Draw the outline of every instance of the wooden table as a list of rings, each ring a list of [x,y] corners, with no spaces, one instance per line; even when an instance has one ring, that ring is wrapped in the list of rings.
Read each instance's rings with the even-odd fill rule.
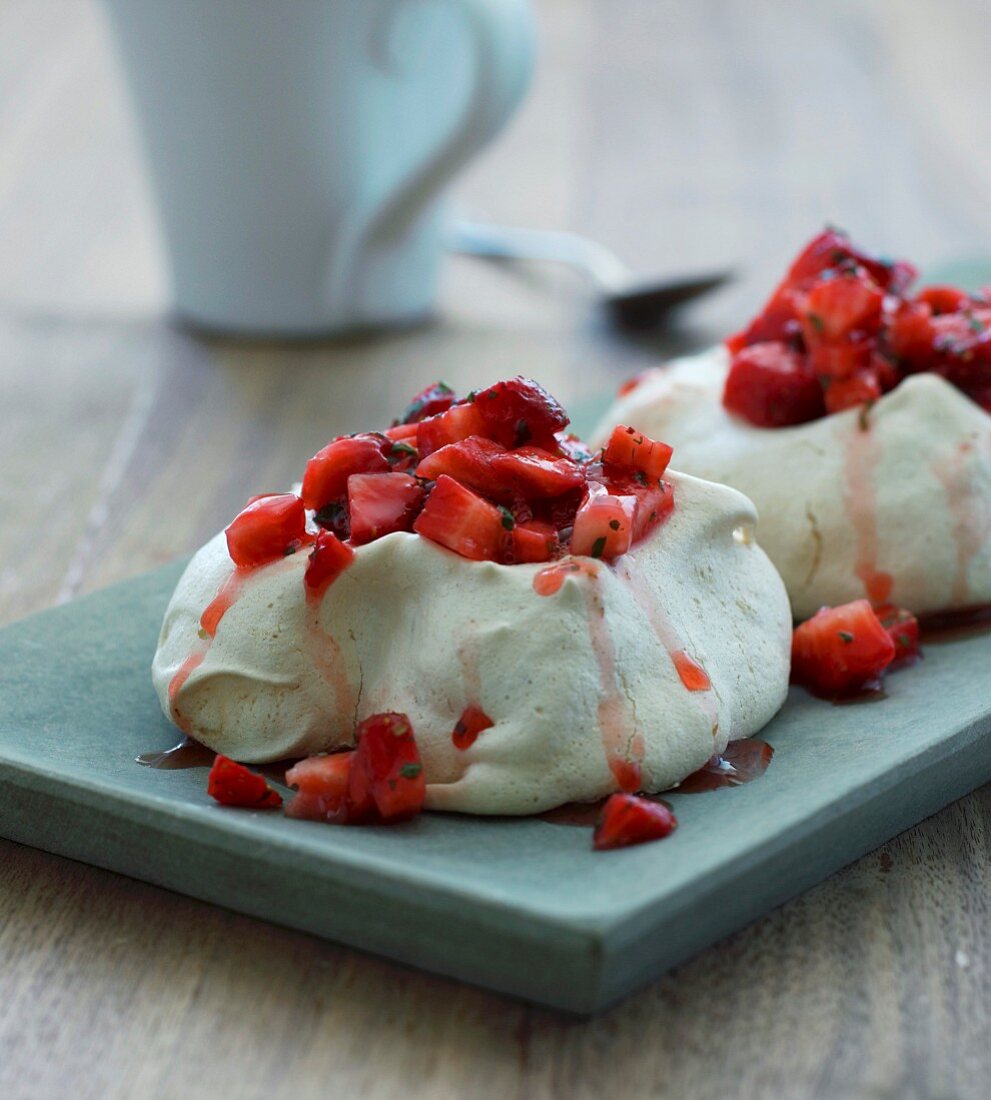
[[[667,342],[630,344],[610,335],[571,276],[449,262],[438,323],[408,336],[303,348],[200,340],[170,325],[151,207],[98,9],[91,0],[0,0],[0,616],[6,621],[192,551],[257,490],[286,485],[328,436],[383,421],[409,391],[440,375],[461,389],[519,370],[534,374],[569,403],[597,394],[676,346],[701,345],[742,320],[799,244],[826,220],[844,224],[867,243],[929,264],[990,250],[991,8],[977,0],[794,3],[789,0],[540,0],[545,55],[532,97],[509,131],[460,183],[462,200],[493,219],[589,231],[646,272],[671,273],[736,262],[741,279]],[[598,1019],[581,1024],[16,845],[0,842],[0,1095],[5,1097],[214,1096],[758,1096],[985,1097],[989,1072],[991,792],[985,787]]]

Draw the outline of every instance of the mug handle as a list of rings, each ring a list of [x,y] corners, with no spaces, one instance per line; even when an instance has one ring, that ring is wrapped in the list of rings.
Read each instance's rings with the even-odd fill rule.
[[[405,230],[423,207],[474,153],[497,133],[526,91],[533,68],[534,42],[528,0],[447,0],[448,4],[463,13],[469,33],[474,64],[474,82],[465,111],[452,134],[389,195],[379,196],[363,218],[353,220],[327,274],[331,300],[347,300],[353,296],[357,282],[352,262],[375,240],[386,239]],[[396,15],[409,6],[409,0],[393,0],[385,24],[378,29],[387,36],[396,25]]]

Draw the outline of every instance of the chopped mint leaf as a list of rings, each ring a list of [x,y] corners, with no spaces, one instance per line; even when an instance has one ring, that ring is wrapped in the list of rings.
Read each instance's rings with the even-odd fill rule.
[[[847,631],[842,630],[838,632],[838,634],[841,640],[846,644],[851,644],[854,640],[854,635]]]
[[[422,764],[418,763],[405,763],[400,769],[400,776],[405,779],[414,779],[422,772]]]
[[[591,552],[591,556],[596,559],[601,558],[605,548],[606,542],[606,538],[603,536],[596,539],[593,544]]]

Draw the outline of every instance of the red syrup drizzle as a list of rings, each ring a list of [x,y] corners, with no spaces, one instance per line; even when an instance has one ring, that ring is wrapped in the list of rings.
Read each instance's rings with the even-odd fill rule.
[[[143,753],[135,758],[137,763],[143,766],[159,770],[184,770],[201,767],[211,767],[217,754],[211,748],[188,736],[169,749]],[[285,772],[298,761],[292,759],[259,764],[253,763],[245,765],[285,785]]]
[[[748,738],[730,742],[722,754],[714,756],[700,769],[688,776],[680,785],[659,795],[643,795],[643,797],[671,806],[663,797],[665,793],[698,794],[742,785],[760,778],[770,764],[774,751],[771,745],[760,740]],[[537,815],[538,819],[552,824],[574,826],[595,826],[606,798],[588,803],[568,803]]]
[[[697,692],[711,690],[711,681],[703,668],[682,649],[671,653],[672,660],[683,685],[688,691]]]
[[[918,616],[921,639],[924,644],[940,644],[965,639],[991,631],[991,604],[983,604],[942,612],[927,613]]]
[[[864,420],[854,431],[845,447],[844,498],[848,516],[855,535],[856,547],[855,573],[862,582],[866,596],[875,607],[889,602],[894,583],[892,575],[877,569],[878,547],[876,489],[873,478],[881,457],[880,443],[869,422]]]

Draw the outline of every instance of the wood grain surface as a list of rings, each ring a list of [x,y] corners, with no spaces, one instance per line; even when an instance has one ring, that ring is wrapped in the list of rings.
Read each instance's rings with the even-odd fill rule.
[[[732,263],[741,277],[665,341],[626,343],[608,332],[580,283],[565,273],[492,268],[461,258],[448,264],[438,322],[409,335],[325,345],[252,345],[200,338],[171,326],[151,203],[99,10],[93,0],[0,0],[0,618],[7,621],[193,550],[255,492],[284,486],[330,435],[382,422],[411,390],[439,375],[464,388],[516,370],[534,374],[569,403],[587,400],[666,352],[714,339],[750,310],[800,241],[829,219],[881,249],[932,263],[991,253],[991,66],[991,7],[982,0],[538,0],[544,43],[539,77],[523,112],[459,183],[459,199],[474,212],[505,221],[584,230],[610,244],[643,273],[672,274]],[[578,1023],[35,851],[0,841],[0,1097],[626,1097],[986,1097],[989,1077],[991,791],[985,787],[598,1019]]]

